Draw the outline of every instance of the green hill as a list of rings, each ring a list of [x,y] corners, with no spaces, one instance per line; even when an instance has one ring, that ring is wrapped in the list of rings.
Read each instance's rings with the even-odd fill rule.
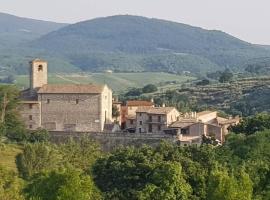
[[[55,31],[67,25],[67,24],[58,23],[24,18],[19,17],[3,13],[0,13],[0,47],[2,47],[6,45],[10,47],[10,45],[17,45],[27,41],[30,41],[38,38],[50,32]]]
[[[100,72],[108,69],[117,72],[163,72],[178,73],[189,72],[194,75],[201,75],[226,68],[230,68],[234,71],[244,71],[247,61],[270,56],[270,50],[263,46],[255,45],[245,42],[223,32],[212,30],[208,30],[179,23],[156,19],[134,16],[124,15],[99,18],[70,25],[20,18],[5,14],[0,14],[0,71],[2,74],[7,73],[24,74],[28,73],[28,61],[36,57],[38,57],[48,60],[50,65],[49,69],[51,73],[60,72],[69,73],[81,71]]]
[[[118,68],[118,70],[142,70],[155,71],[157,70],[182,72],[185,67],[189,68],[190,63],[195,63],[196,67],[191,67],[191,72],[213,70],[226,67],[237,68],[244,62],[249,59],[270,55],[267,49],[242,41],[232,36],[220,31],[213,31],[191,26],[184,24],[161,20],[135,16],[123,15],[95,19],[74,24],[65,27],[57,31],[48,34],[33,42],[31,46],[35,48],[40,47],[46,50],[62,56],[71,61],[71,63],[85,70],[99,70],[105,68],[109,64],[111,68]],[[168,60],[162,64],[156,60],[163,59],[163,55],[178,55]],[[149,56],[153,57],[152,62],[144,62],[146,58],[149,61]],[[206,65],[210,67],[204,69]],[[174,66],[172,71],[171,66]]]

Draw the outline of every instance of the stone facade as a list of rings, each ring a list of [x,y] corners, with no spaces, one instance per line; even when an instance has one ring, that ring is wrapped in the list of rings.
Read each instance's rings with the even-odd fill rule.
[[[167,129],[172,123],[176,121],[180,114],[179,113],[175,108],[165,107],[153,107],[151,108],[146,107],[142,108],[139,108],[136,113],[136,132],[139,133],[158,133],[156,134],[164,133],[164,129]]]
[[[46,84],[47,84],[48,80],[48,74],[47,76],[48,71],[48,67],[47,62],[39,59],[36,59],[30,62],[30,89],[33,90],[37,88],[39,88]]]
[[[52,131],[68,131],[91,132],[103,132],[105,124],[108,124],[112,122],[112,91],[106,86],[88,84],[90,85],[53,85],[47,84],[47,65],[45,61],[35,60],[30,63],[30,89],[22,91],[22,100],[20,110],[21,115],[28,129],[35,130],[39,128],[43,128]],[[43,73],[45,77],[41,77]]]

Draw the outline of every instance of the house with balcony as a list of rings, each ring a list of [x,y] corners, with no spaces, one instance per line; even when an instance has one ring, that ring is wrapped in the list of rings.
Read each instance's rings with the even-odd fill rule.
[[[147,108],[155,107],[153,101],[135,100],[131,100],[126,102],[126,105],[122,106],[121,109],[121,116],[122,128],[127,130],[130,132],[135,132],[136,130],[136,113],[137,109],[142,107]]]
[[[177,120],[180,115],[176,108],[172,107],[139,107],[136,111],[136,133],[145,133],[164,134],[164,130],[168,128],[173,122],[177,121]]]

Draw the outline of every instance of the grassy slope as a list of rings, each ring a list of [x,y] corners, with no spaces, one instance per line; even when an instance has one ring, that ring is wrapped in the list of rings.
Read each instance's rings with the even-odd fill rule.
[[[22,148],[19,146],[11,144],[7,144],[9,145],[0,146],[0,165],[9,170],[17,171],[16,162],[16,157],[21,151],[22,153]]]
[[[143,73],[111,73],[113,74],[105,73],[95,73],[87,75],[69,75],[63,76],[53,75],[49,75],[49,83],[55,84],[56,83],[61,83],[65,84],[70,83],[81,83],[85,84],[90,83],[98,83],[102,84],[106,83],[116,92],[122,91],[127,89],[131,87],[142,87],[148,84],[161,84],[167,82],[175,81],[177,83],[181,83],[194,78],[186,76],[181,76],[172,74],[156,72],[145,72]],[[28,76],[17,76],[17,85],[21,87],[28,87]]]

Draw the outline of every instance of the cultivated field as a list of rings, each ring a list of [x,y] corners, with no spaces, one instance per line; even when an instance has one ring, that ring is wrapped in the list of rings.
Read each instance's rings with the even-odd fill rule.
[[[73,74],[65,75],[59,74],[53,75],[49,75],[49,83],[53,84],[58,83],[62,84],[75,83],[79,84],[80,83],[84,84],[91,83],[97,83],[102,84],[106,83],[108,85],[116,92],[124,91],[132,87],[142,87],[148,84],[155,84],[159,86],[165,87],[166,86],[170,87],[171,86],[180,84],[189,80],[193,80],[193,77],[171,74],[159,72],[146,72],[142,73],[103,73],[81,74]],[[29,84],[29,80],[28,76],[17,76],[17,85],[22,88],[27,88]]]

